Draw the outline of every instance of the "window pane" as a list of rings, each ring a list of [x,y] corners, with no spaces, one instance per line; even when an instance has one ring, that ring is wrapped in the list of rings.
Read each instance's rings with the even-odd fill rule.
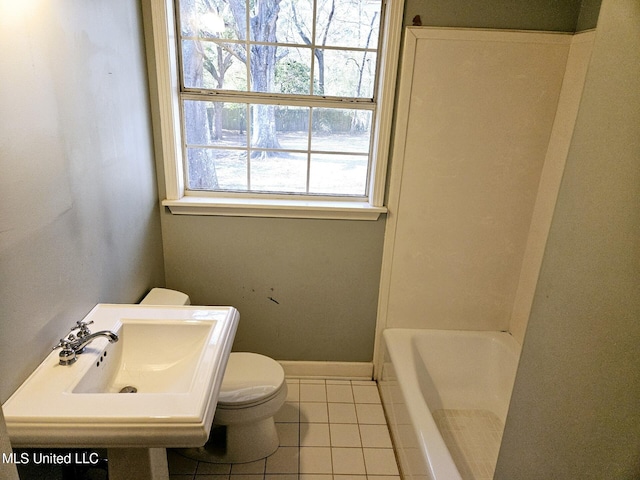
[[[278,106],[276,109],[276,125],[282,148],[307,151],[308,147],[309,113],[310,108],[306,107]]]
[[[221,0],[180,0],[180,10],[181,32],[183,36],[206,38],[216,38],[237,39],[245,37],[239,37],[235,27],[235,23],[232,11],[228,2]],[[244,4],[244,0],[240,3]]]
[[[311,49],[307,48],[285,47],[273,45],[252,45],[251,50],[251,90],[258,92],[300,94],[310,95],[311,87]]]
[[[381,2],[377,0],[318,0],[318,36],[316,44],[321,45],[357,48],[377,48],[379,31]],[[324,35],[326,29],[326,40],[320,35]],[[325,27],[329,23],[329,28]]]
[[[280,0],[250,0],[250,15],[251,19],[250,26],[250,40],[257,42],[266,42],[275,43],[277,40],[276,32],[277,28],[277,22],[280,10],[279,7]],[[244,3],[244,0],[228,0],[233,3]]]
[[[258,191],[288,193],[305,193],[306,189],[307,155],[282,152],[259,152],[253,152],[250,163],[251,181],[251,191]]]
[[[324,49],[319,51],[318,55],[323,59],[322,63],[316,58],[316,65],[314,83],[324,84],[324,95],[361,98],[373,98],[374,83],[376,70],[376,54],[372,52]]]
[[[183,40],[182,44],[183,52],[183,62],[184,84],[187,88],[221,89],[243,91],[247,91],[247,78],[245,64],[237,58],[237,51],[244,51],[241,45],[230,43],[222,43],[203,41]]]
[[[227,150],[208,148],[191,148],[187,150],[188,162],[188,188],[192,190],[247,190],[247,155],[245,150]]]
[[[212,102],[185,100],[184,105],[185,129],[186,141],[188,145],[209,145],[231,147],[239,147],[246,146],[247,140],[246,114],[247,104],[216,102]]]
[[[283,43],[307,45],[311,45],[313,32],[313,6],[311,0],[282,0],[280,4],[280,12],[278,16],[277,30],[276,34],[278,42]]]
[[[279,59],[276,65],[275,74],[275,83],[271,92],[290,94],[298,94],[307,95],[311,94],[311,56],[312,50],[308,48],[279,47],[277,52]]]
[[[309,107],[278,106],[272,105],[251,105],[251,144],[252,148],[267,149],[282,149],[307,151],[308,145]]]
[[[368,169],[368,155],[360,155],[319,154],[311,154],[310,170],[309,193],[318,194],[329,194],[356,195],[361,196],[366,194],[366,181]]]
[[[334,151],[360,153],[368,153],[370,146],[370,136],[372,112],[367,110],[345,109],[332,109],[314,108],[311,149],[315,151]]]

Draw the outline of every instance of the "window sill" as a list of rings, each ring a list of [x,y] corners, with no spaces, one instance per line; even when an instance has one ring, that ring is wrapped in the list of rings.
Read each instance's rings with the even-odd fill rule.
[[[172,214],[184,215],[233,216],[256,217],[324,219],[364,220],[377,220],[380,215],[387,212],[387,208],[374,206],[366,202],[332,201],[299,200],[287,199],[267,199],[204,197],[186,196],[178,200],[163,200],[162,205],[168,207]]]

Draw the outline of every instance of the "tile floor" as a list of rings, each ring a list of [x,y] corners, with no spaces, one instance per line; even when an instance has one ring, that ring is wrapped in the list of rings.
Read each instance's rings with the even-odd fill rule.
[[[170,480],[386,480],[400,480],[395,457],[376,384],[372,381],[287,379],[289,393],[287,401],[275,418],[280,438],[280,447],[274,454],[265,459],[245,464],[213,464],[187,459],[172,450],[168,451]]]

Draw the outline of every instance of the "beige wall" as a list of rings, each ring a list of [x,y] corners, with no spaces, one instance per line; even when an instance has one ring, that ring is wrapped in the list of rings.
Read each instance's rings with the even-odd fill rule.
[[[147,86],[139,9],[133,1],[96,2],[76,1],[54,2],[33,0],[21,2],[0,2],[0,233],[0,402],[4,402],[50,351],[53,345],[98,302],[136,302],[149,288],[164,282],[155,175],[153,167]]]
[[[640,334],[640,90],[640,4],[637,0],[605,0],[602,5],[590,64],[530,317],[495,475],[495,479],[640,479],[640,357],[638,353]]]

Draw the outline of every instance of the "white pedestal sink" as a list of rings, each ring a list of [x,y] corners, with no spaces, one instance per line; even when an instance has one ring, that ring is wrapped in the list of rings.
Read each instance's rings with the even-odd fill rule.
[[[200,447],[208,440],[222,379],[235,334],[239,317],[238,311],[231,307],[113,305],[99,304],[83,320],[90,323],[93,331],[108,330],[118,334],[119,341],[112,344],[105,338],[96,338],[72,365],[59,365],[57,350],[52,352],[36,369],[3,406],[9,436],[14,447],[45,447],[108,448],[110,480],[136,478],[142,480],[168,479],[165,447]],[[123,389],[134,393],[118,393]]]

